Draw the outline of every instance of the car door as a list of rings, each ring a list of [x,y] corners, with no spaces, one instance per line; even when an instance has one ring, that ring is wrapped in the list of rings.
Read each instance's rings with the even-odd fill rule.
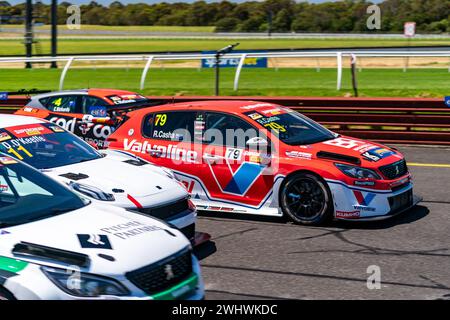
[[[204,130],[202,141],[202,160],[199,170],[202,181],[208,191],[210,198],[222,201],[231,204],[238,204],[254,208],[260,207],[271,192],[273,184],[273,175],[270,169],[270,157],[265,150],[259,150],[255,148],[250,148],[247,144],[248,140],[260,137],[260,132],[252,125],[240,117],[230,114],[219,112],[207,112],[203,114]]]
[[[130,151],[139,150],[136,154],[154,163],[171,169],[178,173],[181,180],[188,184],[183,177],[194,177],[197,175],[198,165],[200,163],[201,149],[195,148],[195,144],[193,139],[194,133],[194,123],[196,115],[196,111],[164,111],[146,114],[143,119],[142,128],[142,137],[141,144],[137,149],[130,145]]]

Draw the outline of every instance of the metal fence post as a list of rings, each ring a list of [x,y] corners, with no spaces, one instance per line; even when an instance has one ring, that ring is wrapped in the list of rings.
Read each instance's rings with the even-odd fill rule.
[[[74,57],[70,57],[67,62],[61,74],[59,88],[59,90],[63,90],[65,77],[72,63],[75,59]]]
[[[147,74],[154,57],[153,56],[149,56],[147,60],[146,64],[143,70],[143,72],[141,76],[140,86],[140,90],[143,90],[144,88],[146,76]]]
[[[238,89],[239,80],[241,71],[243,66],[244,65],[247,54],[243,53],[241,57],[238,65],[236,71],[234,82],[234,91],[237,91]]]
[[[338,52],[336,53],[337,57],[337,88],[338,92],[341,88],[342,80],[342,52]]]

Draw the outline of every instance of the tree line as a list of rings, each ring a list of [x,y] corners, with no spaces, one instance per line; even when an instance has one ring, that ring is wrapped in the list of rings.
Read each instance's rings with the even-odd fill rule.
[[[213,2],[198,1],[191,3],[167,3],[163,2],[152,4],[141,3],[125,5],[118,1],[114,1],[108,6],[104,6],[94,1],[80,7],[82,24],[117,26],[214,26],[216,32],[265,32],[269,31],[280,32],[368,32],[367,20],[371,14],[367,12],[367,8],[373,3],[363,0],[349,0],[320,3],[299,2],[292,0],[266,0],[262,1],[232,2],[227,1]],[[445,32],[450,32],[450,0],[386,0],[378,4],[381,10],[381,29],[370,32],[402,32],[404,23],[410,21],[416,22],[418,32],[434,33]],[[0,1],[0,14],[2,23],[16,23],[23,20],[25,13],[25,4],[10,5],[7,1]],[[50,24],[50,6],[34,0],[34,10],[35,22]],[[64,25],[68,16],[66,8],[72,4],[68,2],[60,2],[58,9],[58,23]]]

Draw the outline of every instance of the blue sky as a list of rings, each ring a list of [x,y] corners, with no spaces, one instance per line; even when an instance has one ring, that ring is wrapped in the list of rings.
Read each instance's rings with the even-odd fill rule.
[[[141,2],[152,3],[162,2],[164,1],[150,0],[118,0],[124,4],[129,3],[137,3]],[[90,0],[68,0],[66,1],[75,4],[86,4],[92,1]],[[95,1],[104,5],[108,5],[115,0],[97,0]],[[165,0],[165,2],[193,2],[196,0]],[[26,1],[24,0],[5,0],[12,4],[22,3]],[[309,0],[309,2],[319,3],[322,2],[333,1],[337,1],[335,0]],[[50,1],[48,0],[42,0],[43,3],[50,3]],[[372,0],[372,2],[380,2],[383,0]],[[246,0],[236,0],[236,2],[243,2]],[[213,2],[210,0],[205,0],[208,2]],[[61,2],[64,0],[58,0]],[[35,1],[37,0],[32,0]]]

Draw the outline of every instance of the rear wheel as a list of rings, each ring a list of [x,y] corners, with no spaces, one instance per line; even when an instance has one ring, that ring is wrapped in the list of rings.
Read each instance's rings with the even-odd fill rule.
[[[318,225],[324,222],[330,218],[332,214],[332,204],[331,195],[325,183],[321,179],[310,173],[299,172],[287,178],[280,190],[280,202],[283,212],[288,216],[296,223],[308,225]]]

